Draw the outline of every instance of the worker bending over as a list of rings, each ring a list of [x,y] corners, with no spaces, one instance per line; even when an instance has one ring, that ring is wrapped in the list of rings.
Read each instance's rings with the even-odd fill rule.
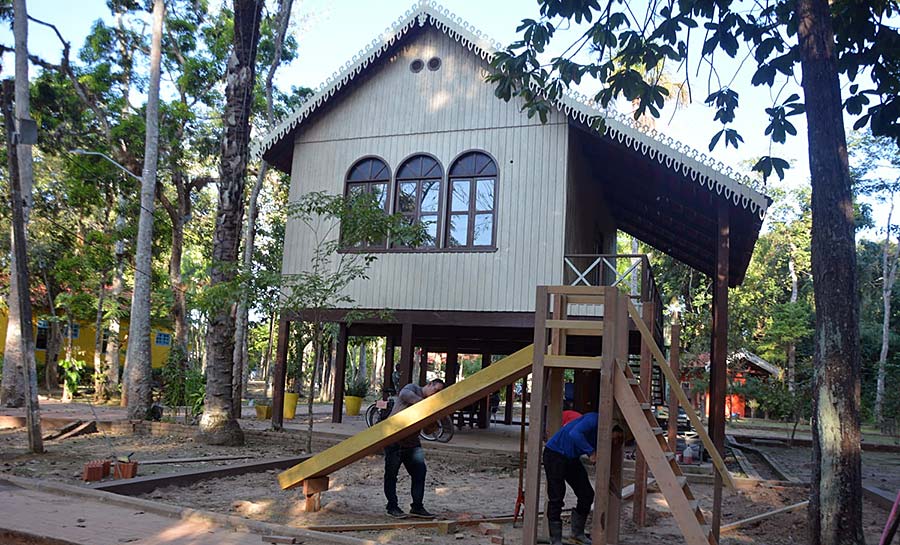
[[[551,545],[562,545],[562,522],[561,518],[567,482],[577,496],[577,503],[571,514],[572,540],[583,545],[590,545],[591,541],[585,534],[585,524],[594,499],[594,492],[586,470],[580,459],[582,455],[588,456],[592,464],[596,462],[596,445],[598,422],[598,413],[587,413],[563,426],[546,444],[543,453],[543,463],[547,480],[548,506],[547,514]]]

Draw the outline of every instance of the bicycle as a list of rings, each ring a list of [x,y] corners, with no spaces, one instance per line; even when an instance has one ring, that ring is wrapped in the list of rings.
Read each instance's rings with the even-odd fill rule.
[[[389,416],[396,401],[397,390],[390,385],[383,387],[383,395],[386,399],[377,400],[367,408],[365,415],[365,420],[367,427],[371,427]],[[435,441],[445,443],[451,441],[455,430],[451,416],[445,416],[428,429],[424,429],[419,432],[420,437],[427,441]],[[392,383],[399,383],[399,374],[396,370],[392,375]]]

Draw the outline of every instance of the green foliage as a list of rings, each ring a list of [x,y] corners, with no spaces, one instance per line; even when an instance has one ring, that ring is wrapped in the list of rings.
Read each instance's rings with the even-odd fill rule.
[[[183,366],[184,356],[182,347],[173,345],[166,363],[161,371],[162,391],[162,400],[164,405],[171,408],[185,406],[194,418],[202,412],[205,395],[206,380],[204,376],[198,369]]]
[[[648,113],[658,118],[669,91],[659,80],[642,76],[664,63],[679,67],[686,85],[702,69],[710,87],[705,102],[715,110],[714,119],[722,125],[709,142],[710,152],[720,143],[737,148],[744,138],[733,127],[741,98],[730,86],[736,75],[723,74],[728,64],[718,61],[722,54],[735,58],[742,47],[753,53],[736,65],[736,73],[750,60],[751,85],[772,88],[772,103],[763,110],[769,121],[764,133],[772,143],[783,143],[798,132],[790,118],[804,113],[805,107],[796,93],[784,98],[781,93],[792,82],[801,57],[796,39],[798,21],[793,1],[785,0],[747,5],[707,0],[692,2],[647,2],[643,14],[629,2],[605,2],[573,0],[538,0],[541,17],[524,19],[516,30],[521,37],[493,58],[489,80],[495,84],[495,96],[507,101],[519,96],[529,117],[538,115],[544,123],[555,101],[569,88],[591,77],[601,84],[592,98],[605,108],[619,96],[637,104],[634,113],[635,120]],[[838,68],[851,82],[844,107],[850,115],[859,116],[854,128],[870,125],[873,132],[900,143],[900,57],[897,53],[895,29],[881,21],[897,16],[900,10],[895,2],[834,2],[832,6]],[[557,29],[570,26],[574,21],[581,33],[562,54],[547,61],[545,52],[554,39]],[[782,158],[764,155],[753,166],[766,179],[774,172],[781,178],[790,164]],[[860,73],[871,74],[872,87],[866,89],[854,80]],[[578,62],[575,56],[587,45],[594,56],[587,62]],[[703,42],[698,53],[697,39]]]
[[[62,372],[62,377],[65,391],[72,397],[77,391],[77,387],[81,381],[83,372],[86,367],[86,362],[72,358],[64,358],[58,363]]]
[[[358,374],[354,374],[352,378],[347,380],[345,387],[345,394],[347,395],[365,398],[369,392],[369,382],[366,376]]]

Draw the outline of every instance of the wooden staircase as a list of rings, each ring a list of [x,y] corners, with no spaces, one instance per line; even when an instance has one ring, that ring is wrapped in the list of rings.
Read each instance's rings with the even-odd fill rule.
[[[652,473],[688,545],[717,545],[717,540],[698,505],[667,441],[666,432],[654,417],[651,382],[654,374],[649,361],[641,361],[646,376],[639,380],[631,370],[628,357],[629,335],[633,327],[639,331],[647,359],[655,360],[658,369],[669,383],[708,451],[727,488],[734,489],[733,481],[720,455],[699,420],[643,317],[629,298],[614,287],[562,286],[539,286],[536,308],[532,393],[531,430],[528,440],[528,460],[540,460],[544,434],[535,432],[545,429],[548,437],[558,429],[561,406],[562,374],[565,369],[588,369],[600,372],[600,379],[594,509],[592,535],[593,542],[601,545],[618,544],[621,510],[622,450],[620,429],[626,425],[634,437],[644,462]],[[529,463],[526,468],[526,490],[523,545],[536,545],[541,492],[540,485],[542,472],[540,464]],[[602,356],[568,355],[566,349],[568,336],[587,336],[602,337]],[[603,315],[569,317],[568,305],[601,305]],[[636,475],[635,500],[641,487],[646,492],[646,480]],[[546,405],[547,410],[533,410]]]
[[[615,401],[662,492],[677,523],[689,545],[716,545],[716,541],[704,517],[676,460],[675,454],[669,449],[664,430],[659,426],[653,413],[651,405],[646,401],[638,380],[634,378],[630,368],[617,362],[615,369],[614,383]]]

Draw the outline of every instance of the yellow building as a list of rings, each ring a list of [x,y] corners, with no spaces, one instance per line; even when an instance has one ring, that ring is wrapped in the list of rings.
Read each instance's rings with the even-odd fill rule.
[[[94,358],[95,329],[93,324],[77,323],[73,325],[72,340],[74,358],[83,361],[92,367]],[[162,367],[165,363],[169,354],[173,340],[173,335],[171,331],[165,328],[153,327],[151,331],[151,360],[153,368]],[[38,364],[43,364],[45,360],[49,328],[46,320],[35,320],[33,329],[35,342],[35,356]],[[124,365],[127,343],[128,321],[123,319],[120,328],[121,347],[120,352],[120,365]],[[0,314],[0,355],[5,348],[6,336],[8,322],[6,311],[2,310]],[[66,344],[67,326],[63,322],[62,327],[64,336],[61,357],[63,357]],[[104,338],[102,349],[106,349],[106,338]]]

